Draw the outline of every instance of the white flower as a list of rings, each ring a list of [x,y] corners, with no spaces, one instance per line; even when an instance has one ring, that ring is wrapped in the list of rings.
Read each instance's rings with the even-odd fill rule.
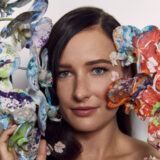
[[[109,55],[109,57],[111,61],[113,66],[118,65],[117,63],[118,57],[118,53],[114,51],[110,53],[112,54]]]
[[[65,144],[64,144],[60,141],[58,141],[54,146],[54,148],[55,152],[59,153],[63,153],[63,151],[65,148],[66,147]]]
[[[120,77],[118,72],[112,71],[111,73],[112,75],[111,80],[114,81],[118,80]]]

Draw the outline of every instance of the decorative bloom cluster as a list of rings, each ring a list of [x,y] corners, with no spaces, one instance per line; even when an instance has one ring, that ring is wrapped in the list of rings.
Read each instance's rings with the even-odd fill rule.
[[[117,59],[122,60],[122,64],[127,66],[135,62],[137,66],[137,70],[138,74],[135,77],[127,79],[120,79],[114,82],[110,88],[107,95],[108,99],[108,107],[111,108],[118,107],[121,105],[125,105],[125,113],[129,113],[132,108],[143,121],[146,117],[150,117],[148,125],[148,132],[150,137],[156,137],[156,133],[160,130],[160,46],[159,48],[160,40],[160,30],[155,26],[150,25],[144,28],[142,31],[132,26],[120,26],[115,29],[113,33],[113,37],[116,47],[118,51],[117,55]]]
[[[48,0],[35,0],[32,5],[29,11],[22,13],[12,20],[7,26],[3,28],[1,32],[0,49],[0,131],[7,129],[9,124],[11,121],[17,124],[18,126],[16,130],[10,138],[9,141],[9,151],[14,146],[20,160],[31,160],[35,159],[37,152],[39,143],[42,135],[44,135],[46,127],[46,120],[48,115],[51,119],[55,118],[57,108],[51,104],[51,100],[48,88],[52,86],[52,78],[51,74],[47,69],[47,62],[48,58],[46,49],[44,49],[41,55],[42,65],[40,65],[39,54],[40,50],[45,44],[49,37],[51,31],[52,25],[52,21],[48,18],[43,16],[47,10],[48,4]],[[20,63],[20,57],[17,52],[25,47],[28,48],[31,54],[31,58],[26,69],[26,73],[28,82],[28,88],[24,91],[13,87],[13,86],[10,80],[13,74],[17,69],[21,68]],[[12,8],[21,7],[32,1],[30,0],[18,0],[13,3],[8,4],[8,1],[4,1],[2,0],[0,6],[0,10],[2,21],[3,17],[12,14],[13,10]],[[4,43],[8,37],[13,39],[14,44],[10,44]],[[44,88],[46,94],[45,95],[40,91],[40,86]],[[35,113],[38,109],[38,115]],[[35,125],[38,124],[38,127]]]

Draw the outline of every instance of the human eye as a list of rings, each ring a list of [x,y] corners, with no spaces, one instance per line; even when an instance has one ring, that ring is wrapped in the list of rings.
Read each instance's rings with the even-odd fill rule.
[[[101,67],[97,67],[92,70],[95,75],[101,75],[105,73],[108,69]]]
[[[60,71],[58,74],[59,77],[61,78],[65,78],[69,76],[70,76],[71,72],[70,74],[70,71]]]

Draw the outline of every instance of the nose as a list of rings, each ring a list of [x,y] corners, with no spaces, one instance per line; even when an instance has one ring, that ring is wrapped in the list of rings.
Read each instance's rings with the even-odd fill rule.
[[[87,78],[85,77],[79,77],[81,78],[76,78],[74,86],[73,96],[76,101],[81,102],[85,102],[90,96],[90,91],[89,87],[88,83],[89,85]]]

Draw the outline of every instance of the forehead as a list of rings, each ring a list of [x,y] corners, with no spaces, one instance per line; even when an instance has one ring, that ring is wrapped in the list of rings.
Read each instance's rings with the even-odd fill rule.
[[[66,46],[62,54],[60,61],[60,63],[68,63],[72,62],[73,63],[76,59],[79,62],[83,61],[83,62],[99,59],[105,59],[109,60],[109,55],[113,50],[114,52],[115,48],[113,42],[100,27],[94,27],[96,28],[91,28],[84,30],[73,36]]]

